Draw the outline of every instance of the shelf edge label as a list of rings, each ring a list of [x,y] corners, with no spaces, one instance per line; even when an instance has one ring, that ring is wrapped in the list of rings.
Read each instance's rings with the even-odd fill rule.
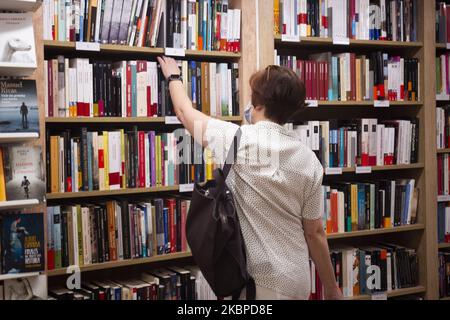
[[[450,50],[450,43],[446,43],[446,49],[449,50]]]
[[[325,174],[328,175],[342,175],[342,172],[343,174],[342,168],[326,168],[325,170]]]
[[[368,166],[363,167],[359,166],[357,166],[356,169],[356,174],[368,174],[372,173],[372,167]]]
[[[350,39],[347,37],[333,37],[333,44],[336,45],[350,45]]]
[[[390,107],[390,101],[388,100],[375,100],[374,103],[374,107],[379,108],[386,108]]]
[[[282,42],[300,42],[301,40],[300,36],[298,35],[289,35],[283,34],[281,38]]]
[[[371,296],[371,300],[387,300],[387,293],[385,292],[375,292],[377,293],[372,293]]]
[[[319,101],[317,100],[306,100],[305,102],[307,103],[309,108],[315,108],[319,107]]]
[[[184,184],[179,186],[179,192],[182,193],[193,192],[194,190],[194,184]]]
[[[165,119],[165,124],[171,125],[178,124],[182,124],[179,119],[175,116],[166,116]]]
[[[100,52],[100,45],[99,43],[89,42],[76,42],[76,43],[75,47],[77,51],[85,51]]]
[[[450,95],[446,94],[440,94],[436,95],[436,100],[439,101],[446,101],[450,100]]]
[[[169,56],[178,57],[185,57],[186,55],[186,50],[182,48],[165,48],[165,55]]]

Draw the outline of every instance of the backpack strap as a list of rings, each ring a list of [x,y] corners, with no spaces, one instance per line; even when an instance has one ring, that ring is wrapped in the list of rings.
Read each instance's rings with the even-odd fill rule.
[[[237,154],[239,147],[242,134],[241,128],[239,128],[236,133],[233,139],[233,141],[230,147],[226,160],[222,172],[223,170],[224,181],[227,178],[233,164],[236,162],[237,158]]]

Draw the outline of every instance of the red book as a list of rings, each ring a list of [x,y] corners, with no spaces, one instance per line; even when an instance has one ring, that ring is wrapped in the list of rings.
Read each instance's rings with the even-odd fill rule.
[[[187,202],[185,201],[181,201],[181,250],[182,252],[186,252],[187,250],[186,231],[186,227],[187,209]]]
[[[312,99],[314,100],[318,100],[318,66],[317,61],[313,61],[311,62],[312,64]]]
[[[169,231],[170,251],[171,253],[175,253],[177,251],[176,242],[177,244],[176,215],[176,203],[175,199],[171,199],[167,200],[167,206],[169,210],[168,212],[169,226]]]
[[[128,63],[127,65],[126,72],[126,116],[128,117],[132,117],[132,96],[131,98],[132,92],[132,82],[131,67]]]
[[[54,270],[55,268],[55,253],[53,249],[47,248],[47,262],[48,270]]]
[[[138,187],[141,188],[145,188],[145,140],[144,142],[145,136],[145,132],[139,130],[138,135],[138,155],[139,159],[138,174]]]
[[[450,42],[450,6],[447,6],[446,9],[446,16],[447,30],[446,35],[447,33],[447,42]]]
[[[332,192],[330,196],[331,210],[331,218],[332,230],[331,228],[332,233],[337,233],[338,231],[338,193],[336,192]]]

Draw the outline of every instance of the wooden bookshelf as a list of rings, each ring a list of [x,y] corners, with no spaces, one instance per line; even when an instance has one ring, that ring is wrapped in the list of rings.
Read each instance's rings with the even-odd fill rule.
[[[375,108],[374,104],[376,103],[373,101],[318,101],[318,106],[321,107],[335,106],[336,107],[351,107],[355,106],[362,107],[371,107]],[[423,106],[423,102],[419,101],[390,101],[390,107],[399,107],[397,108],[404,107],[419,107]],[[311,109],[315,109],[312,106]]]
[[[5,274],[1,274],[0,277],[0,281],[10,280],[23,278],[27,278],[36,277],[40,275],[40,273],[38,272],[32,272],[30,273],[21,273]]]
[[[423,294],[426,290],[427,289],[423,286],[416,286],[418,287],[405,288],[386,292],[387,298],[392,298],[416,294]],[[350,298],[345,298],[345,300],[371,300],[373,296],[369,295],[358,295],[360,296],[348,297]]]
[[[26,208],[35,206],[39,205],[39,200],[35,199],[30,199],[28,200],[22,200],[8,201],[4,201],[0,202],[0,212],[2,211],[16,209]]]
[[[42,2],[39,0],[1,0],[0,3],[0,11],[21,11],[28,12],[35,11],[39,8],[41,7]]]
[[[73,118],[50,118],[45,119],[46,124],[66,124],[70,123],[77,124],[85,124],[89,123],[98,124],[114,123],[118,123],[125,124],[123,123],[141,124],[145,123],[166,124],[166,119],[163,117],[95,117],[91,118],[87,117]],[[238,123],[243,121],[243,118],[240,116],[229,116],[225,117],[214,117],[216,118],[225,121]]]
[[[438,149],[437,152],[439,154],[445,154],[450,153],[450,148],[445,148],[447,149]]]
[[[104,197],[111,197],[133,195],[139,195],[156,193],[167,192],[177,192],[180,190],[180,186],[172,186],[168,187],[158,187],[146,188],[124,189],[117,190],[97,191],[88,191],[78,192],[52,193],[48,193],[46,197],[48,201],[64,200],[71,199],[93,198]]]
[[[115,261],[101,263],[82,266],[80,268],[81,272],[98,271],[116,268],[133,266],[145,264],[149,264],[159,262],[171,261],[179,259],[187,258],[192,257],[192,254],[188,252],[184,253],[176,253],[145,258],[134,259]],[[48,277],[60,276],[66,274],[66,269],[47,270]]]
[[[450,297],[443,297],[445,298],[440,298],[440,300],[445,301],[450,301]]]
[[[435,47],[437,48],[435,49],[441,49],[439,50],[446,49],[447,49],[447,44],[445,43],[436,43]]]
[[[415,48],[419,49],[423,47],[423,42],[412,42],[390,41],[384,41],[362,40],[350,39],[348,46],[358,48],[378,48],[382,49],[409,48]],[[346,45],[337,45],[333,44],[333,39],[329,38],[309,37],[301,37],[299,42],[293,42],[283,41],[281,35],[275,35],[274,38],[276,46],[282,46],[284,45],[289,46],[304,47],[315,46],[330,47],[332,48],[338,46],[342,47],[346,47]]]
[[[51,51],[56,52],[63,52],[67,53],[69,52],[90,53],[94,54],[95,53],[100,54],[104,53],[118,55],[133,55],[160,56],[165,54],[165,48],[159,48],[139,47],[122,45],[106,44],[99,44],[99,51],[77,50],[76,43],[74,42],[69,42],[45,40],[44,43],[44,47],[47,52]],[[218,59],[240,59],[241,53],[221,51],[186,50],[185,53],[186,58]]]
[[[415,163],[417,164],[401,165],[378,166],[368,167],[373,172],[392,171],[403,170],[413,170],[422,169],[425,167],[423,163]],[[335,170],[342,171],[342,174],[356,174],[358,173],[358,169],[355,167],[351,167],[349,168],[330,168],[329,170],[333,171]],[[328,171],[328,173],[326,168],[325,171],[325,176],[329,177],[333,176],[337,176],[341,175],[339,172],[338,174]],[[371,174],[369,173],[359,173],[362,174]]]
[[[450,243],[439,243],[438,246],[439,249],[449,249],[450,247]]]
[[[390,234],[407,232],[416,231],[422,231],[426,228],[424,224],[416,224],[412,225],[404,226],[383,229],[367,230],[358,231],[342,233],[330,234],[327,235],[328,240],[346,239],[351,238],[367,237],[379,235],[390,235]]]

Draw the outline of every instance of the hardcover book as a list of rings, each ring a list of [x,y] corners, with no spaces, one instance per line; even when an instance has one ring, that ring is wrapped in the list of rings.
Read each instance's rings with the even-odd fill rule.
[[[4,268],[4,273],[18,273],[43,271],[45,267],[44,238],[44,225],[42,213],[33,213],[29,214],[10,214],[4,215],[1,222],[2,238],[2,256]]]
[[[41,146],[17,145],[11,145],[3,149],[3,158],[6,189],[6,198],[8,201],[15,200],[19,200],[34,199],[43,200],[45,192],[45,176]]]
[[[36,82],[33,80],[17,80],[10,79],[6,80],[0,80],[0,137],[14,134],[14,136],[19,135],[33,136],[38,137],[39,135],[39,108],[37,100]]]
[[[26,13],[0,13],[0,30],[2,31],[0,34],[0,67],[32,68],[30,69],[36,68],[36,53],[32,18],[32,14]]]

